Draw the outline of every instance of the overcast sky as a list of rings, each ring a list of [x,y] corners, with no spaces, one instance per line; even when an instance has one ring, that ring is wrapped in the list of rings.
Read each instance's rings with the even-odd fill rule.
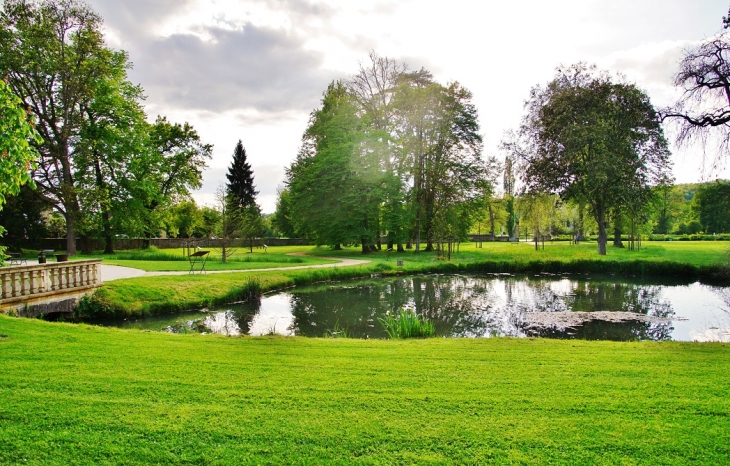
[[[498,155],[497,148],[505,130],[517,128],[531,87],[551,80],[556,66],[584,61],[597,64],[602,69],[622,72],[650,95],[655,106],[671,104],[677,95],[670,82],[683,49],[717,33],[728,10],[728,0],[523,0],[519,2],[400,0],[396,1],[218,0],[89,0],[90,5],[104,17],[108,45],[128,51],[134,66],[129,78],[145,88],[147,113],[152,120],[159,113],[176,122],[188,121],[197,129],[203,141],[214,144],[213,159],[204,175],[204,188],[193,194],[199,204],[212,204],[215,188],[223,182],[237,140],[242,139],[252,166],[263,212],[271,213],[275,210],[276,188],[283,183],[285,167],[295,158],[310,112],[318,106],[322,93],[331,80],[350,77],[370,50],[408,64],[410,69],[428,68],[441,83],[457,80],[473,92],[480,117],[486,154]],[[674,150],[676,181],[691,182],[719,176],[728,177],[728,172],[703,173],[697,149]]]

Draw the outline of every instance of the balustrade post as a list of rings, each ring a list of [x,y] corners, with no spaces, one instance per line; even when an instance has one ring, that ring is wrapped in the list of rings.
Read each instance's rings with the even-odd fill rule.
[[[11,296],[14,297],[18,296],[17,276],[17,272],[11,272],[10,276],[11,284]]]
[[[21,296],[22,296],[26,295],[28,290],[25,277],[26,277],[26,272],[22,271],[21,270],[18,274],[20,289]]]
[[[1,287],[0,292],[3,300],[4,299],[9,297],[8,274],[3,272],[0,276],[0,281],[1,279],[0,285]]]

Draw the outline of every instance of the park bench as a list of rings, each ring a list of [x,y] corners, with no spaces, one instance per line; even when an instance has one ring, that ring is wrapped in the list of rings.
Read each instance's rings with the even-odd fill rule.
[[[23,265],[23,264],[27,265],[27,262],[25,258],[19,253],[11,252],[7,252],[6,255],[8,259],[9,265]]]

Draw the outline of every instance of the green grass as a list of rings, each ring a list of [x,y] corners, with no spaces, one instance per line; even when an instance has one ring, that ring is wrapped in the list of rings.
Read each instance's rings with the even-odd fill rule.
[[[666,343],[626,343],[516,339],[441,339],[378,341],[345,339],[247,338],[151,333],[0,317],[0,464],[515,464],[730,464],[730,345],[718,344]]]

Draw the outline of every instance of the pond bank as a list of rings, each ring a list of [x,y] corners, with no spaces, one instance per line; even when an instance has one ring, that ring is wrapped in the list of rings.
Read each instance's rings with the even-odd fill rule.
[[[252,280],[257,282],[257,292],[261,293],[278,290],[293,286],[328,281],[369,277],[373,275],[392,276],[403,274],[436,273],[500,273],[613,274],[619,277],[637,277],[679,278],[723,285],[728,283],[728,270],[721,265],[695,265],[670,261],[633,260],[629,261],[587,260],[532,260],[528,261],[483,261],[463,263],[449,262],[407,263],[402,267],[395,266],[393,261],[343,267],[300,270],[264,271],[257,273],[234,272],[209,275],[186,275],[143,277],[107,283],[79,307],[79,314],[83,317],[120,317],[156,315],[241,301],[251,293]]]

